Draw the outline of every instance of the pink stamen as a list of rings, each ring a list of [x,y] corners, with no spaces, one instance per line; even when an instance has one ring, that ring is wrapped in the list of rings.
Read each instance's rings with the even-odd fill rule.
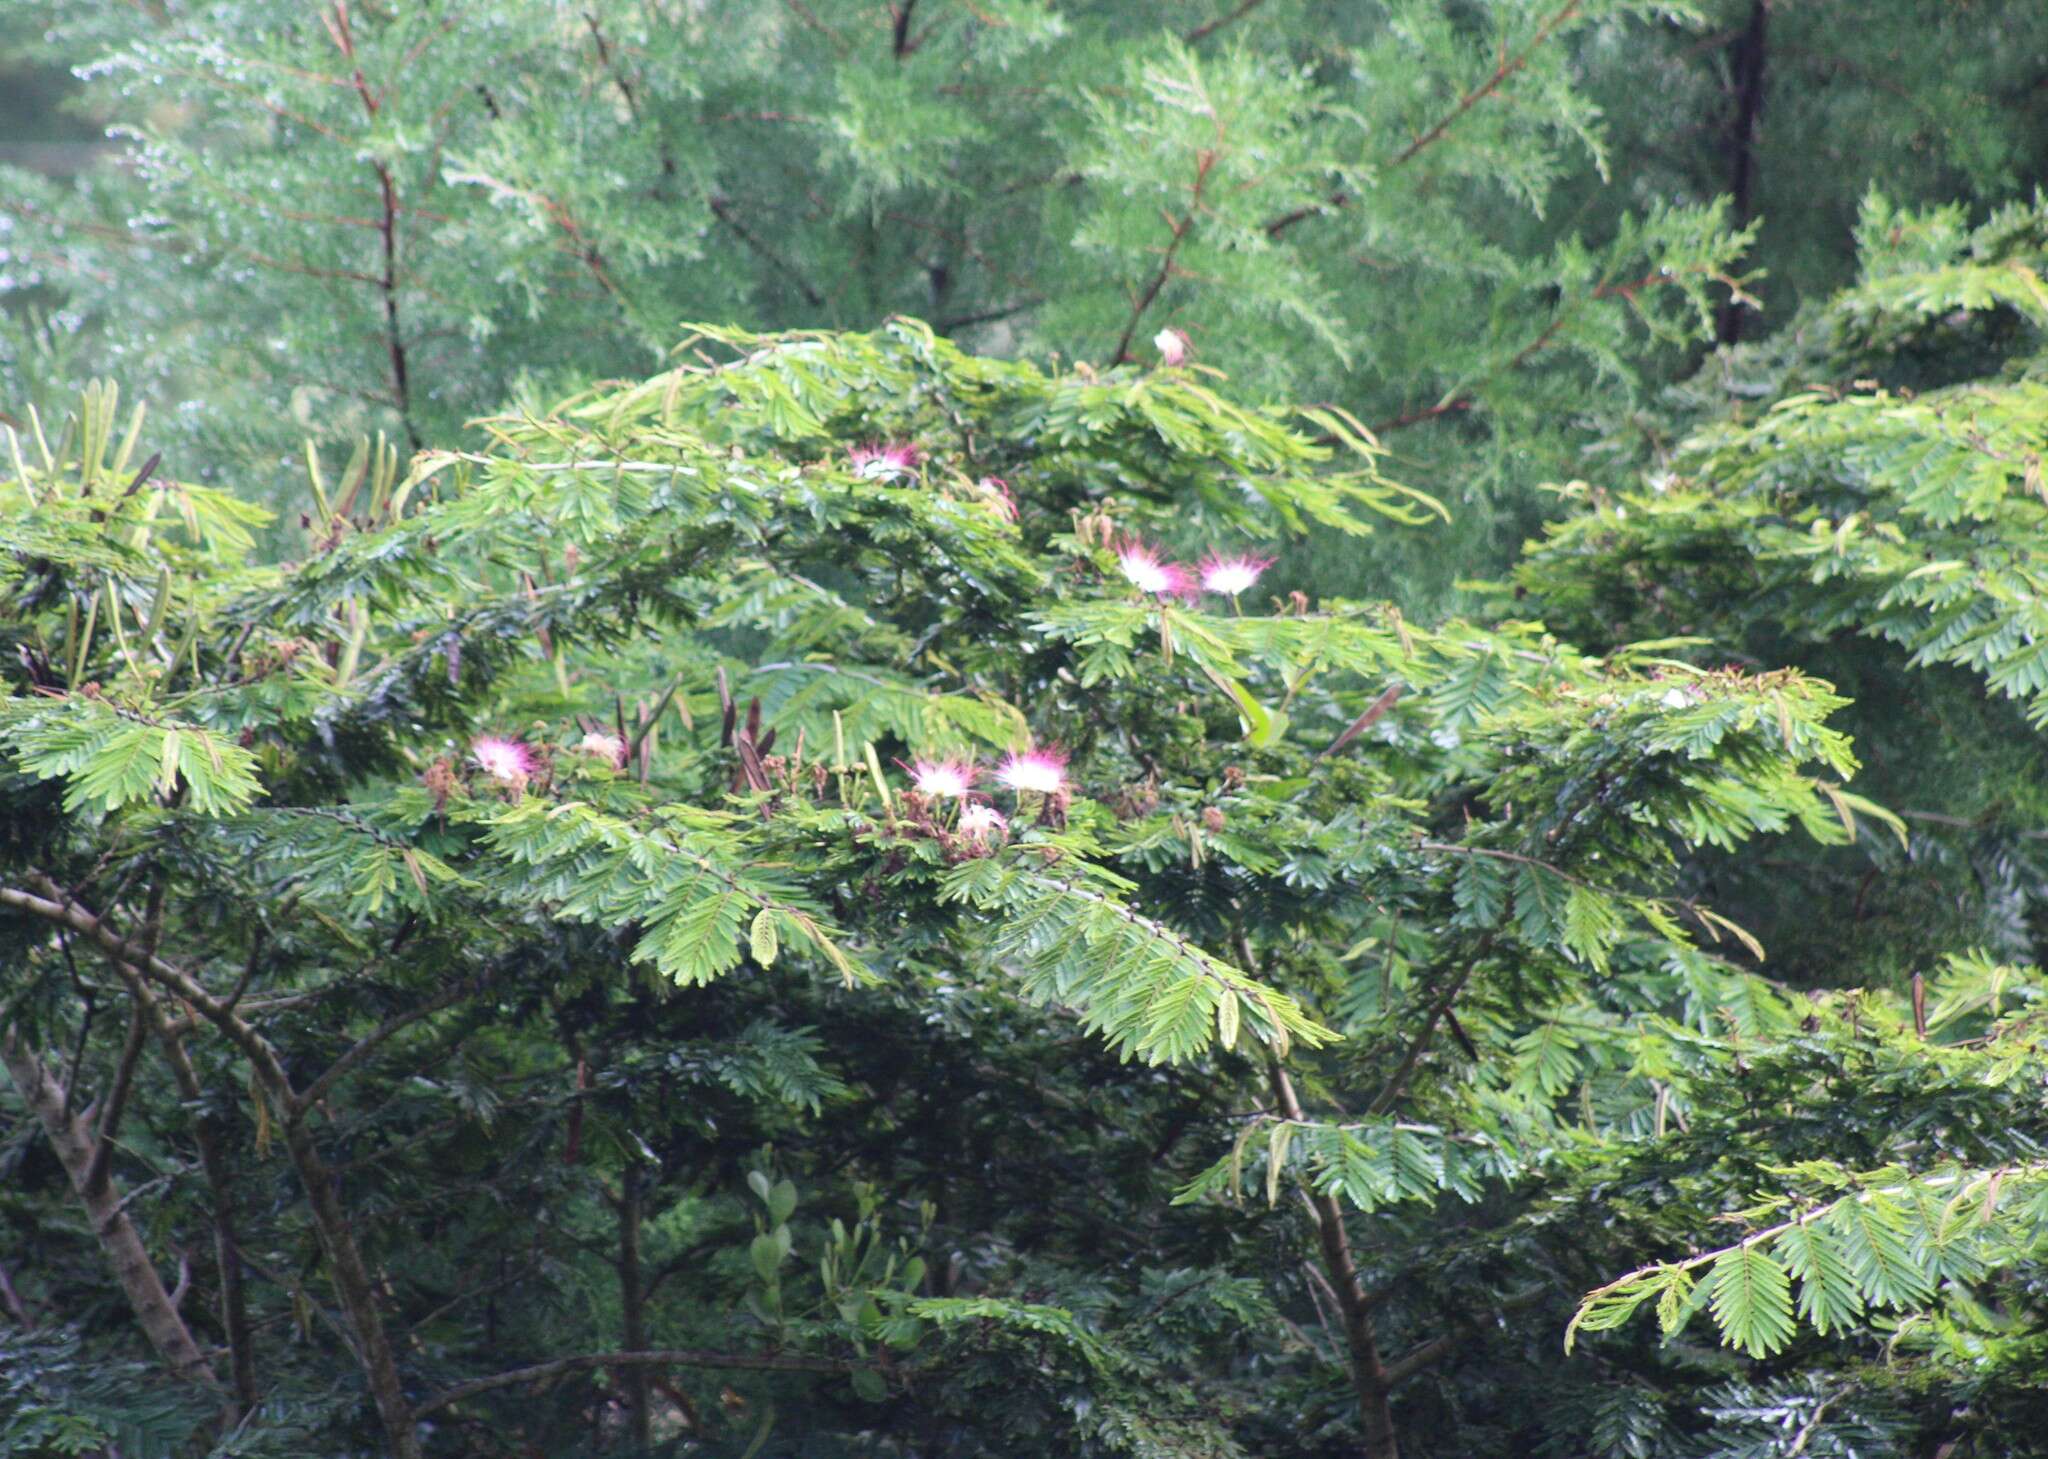
[[[1066,755],[1054,749],[1040,749],[1009,754],[996,770],[996,780],[1013,790],[1055,795],[1066,787]]]
[[[520,741],[498,736],[480,736],[472,742],[471,751],[475,764],[494,780],[505,785],[523,785],[533,773],[536,763],[531,751]]]
[[[914,788],[925,796],[956,798],[966,795],[980,772],[970,763],[949,759],[935,761],[917,760],[910,768]]]
[[[921,459],[921,452],[914,444],[906,442],[867,443],[851,448],[849,455],[850,463],[855,474],[869,478],[892,478],[913,471]]]
[[[1244,554],[1226,557],[1212,552],[1199,566],[1201,586],[1208,591],[1234,597],[1254,587],[1265,569],[1271,566],[1273,559]]]
[[[1117,550],[1119,566],[1127,580],[1142,591],[1160,596],[1185,596],[1193,590],[1193,581],[1186,567],[1179,563],[1162,560],[1155,548],[1141,541],[1133,539],[1124,542]]]

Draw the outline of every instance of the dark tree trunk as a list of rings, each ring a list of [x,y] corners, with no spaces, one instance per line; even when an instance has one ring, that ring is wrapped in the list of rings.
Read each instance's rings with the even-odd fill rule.
[[[1731,76],[1736,102],[1729,126],[1727,147],[1735,222],[1738,227],[1746,226],[1754,217],[1754,187],[1756,167],[1757,132],[1763,106],[1767,31],[1771,0],[1753,0],[1748,22],[1731,49]],[[1722,345],[1737,344],[1742,333],[1745,306],[1733,298],[1721,306],[1716,335]]]

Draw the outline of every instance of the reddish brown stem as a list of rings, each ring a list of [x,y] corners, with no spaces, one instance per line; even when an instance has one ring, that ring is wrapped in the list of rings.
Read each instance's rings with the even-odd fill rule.
[[[1388,165],[1389,169],[1398,168],[1443,137],[1450,128],[1476,105],[1499,89],[1501,85],[1525,68],[1534,52],[1560,27],[1575,16],[1581,8],[1581,0],[1570,0],[1541,25],[1524,48],[1513,57],[1503,56],[1492,75],[1464,94],[1454,106],[1392,159]]]
[[[1502,55],[1493,73],[1460,97],[1448,111],[1384,164],[1383,172],[1397,169],[1443,138],[1458,121],[1527,66],[1535,51],[1582,9],[1582,0],[1572,0],[1544,21],[1526,45],[1512,57]],[[1264,227],[1269,237],[1277,237],[1295,224],[1325,212],[1342,209],[1354,199],[1342,191],[1333,194],[1325,203],[1300,208],[1270,220]]]
[[[1141,319],[1154,302],[1172,275],[1176,256],[1183,242],[1192,230],[1195,218],[1201,207],[1207,179],[1217,159],[1216,151],[1205,149],[1200,152],[1188,210],[1178,219],[1170,220],[1170,237],[1158,270],[1134,303],[1131,316],[1122,333],[1110,363],[1112,367],[1130,360],[1129,349]]]

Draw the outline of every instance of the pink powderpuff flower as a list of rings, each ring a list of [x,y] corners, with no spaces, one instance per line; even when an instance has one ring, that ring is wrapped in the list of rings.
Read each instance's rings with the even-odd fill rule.
[[[1162,560],[1155,549],[1139,540],[1129,539],[1116,549],[1119,565],[1126,579],[1142,591],[1164,597],[1185,596],[1193,590],[1193,584],[1187,569],[1181,564]]]
[[[615,735],[593,731],[586,734],[576,747],[578,752],[587,756],[608,761],[615,768],[623,768],[627,762],[628,747],[625,741]]]
[[[907,442],[865,443],[850,449],[850,464],[855,474],[870,479],[889,479],[908,474],[915,469],[921,459],[921,453],[915,445]]]
[[[1272,565],[1273,559],[1245,554],[1226,556],[1212,552],[1199,565],[1201,587],[1210,592],[1236,597],[1254,586],[1265,569]]]
[[[1046,748],[1009,754],[995,771],[996,779],[1010,789],[1051,795],[1063,792],[1066,784],[1066,755],[1056,749]]]
[[[517,740],[496,736],[481,736],[472,741],[471,752],[475,764],[500,785],[523,786],[535,770],[536,762],[529,748]]]
[[[998,810],[988,804],[976,803],[962,808],[957,827],[960,836],[977,845],[983,845],[1007,835],[1008,821]]]
[[[909,767],[914,787],[921,795],[937,798],[957,798],[967,794],[980,771],[970,763],[950,759],[933,761],[919,759]]]
[[[1188,336],[1177,328],[1167,327],[1159,331],[1152,341],[1160,356],[1161,364],[1169,368],[1182,366],[1190,355],[1190,342]]]

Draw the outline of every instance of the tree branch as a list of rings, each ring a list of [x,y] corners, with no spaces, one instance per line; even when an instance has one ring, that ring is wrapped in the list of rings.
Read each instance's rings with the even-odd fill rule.
[[[636,1366],[689,1367],[701,1369],[842,1374],[879,1367],[875,1362],[809,1357],[790,1354],[732,1354],[689,1349],[667,1349],[646,1351],[587,1354],[558,1359],[461,1383],[421,1402],[412,1410],[417,1419],[482,1393],[575,1372]]]
[[[491,979],[485,974],[456,984],[424,1003],[387,1019],[340,1056],[300,1094],[293,1097],[286,1117],[293,1123],[302,1120],[328,1093],[340,1078],[367,1058],[382,1044],[406,1028],[479,992]]]
[[[385,1326],[378,1292],[335,1188],[331,1170],[321,1158],[303,1121],[285,1120],[285,1142],[327,1260],[328,1272],[357,1339],[360,1365],[377,1407],[393,1459],[420,1459],[419,1437]],[[98,918],[77,904],[52,878],[36,873],[30,881],[58,901],[0,885],[0,905],[13,906],[81,931],[136,976],[156,982],[182,997],[243,1053],[264,1090],[284,1115],[293,1111],[297,1100],[289,1075],[269,1042],[193,977],[111,931]]]
[[[1543,22],[1525,46],[1512,58],[1503,54],[1493,73],[1467,92],[1441,117],[1385,163],[1382,170],[1392,172],[1438,141],[1466,114],[1527,66],[1534,52],[1581,10],[1583,0],[1571,0]],[[1336,192],[1323,204],[1301,208],[1270,220],[1264,227],[1269,237],[1277,237],[1297,223],[1327,211],[1342,209],[1353,200],[1347,193]]]
[[[1366,1108],[1366,1115],[1384,1114],[1398,1100],[1433,1037],[1436,1027],[1449,1012],[1456,998],[1490,951],[1492,936],[1483,937],[1463,967],[1433,1003],[1422,1028],[1410,1043],[1394,1072]]]
[[[1171,276],[1177,252],[1192,229],[1196,213],[1200,210],[1207,178],[1217,159],[1217,152],[1204,148],[1198,155],[1196,172],[1188,210],[1178,220],[1169,219],[1171,234],[1157,273],[1133,304],[1132,314],[1123,331],[1109,365],[1113,367],[1130,359],[1129,348],[1141,319],[1154,302]]]
[[[728,199],[714,194],[706,200],[713,215],[737,236],[748,247],[791,281],[813,308],[822,307],[826,301],[824,296],[783,256],[739,221]]]
[[[1731,155],[1731,188],[1735,227],[1742,228],[1754,217],[1753,195],[1756,152],[1756,134],[1764,100],[1767,27],[1771,0],[1752,0],[1748,22],[1733,48],[1732,67],[1737,89],[1737,106],[1730,125],[1728,144]],[[1725,302],[1717,322],[1717,340],[1724,345],[1733,345],[1740,340],[1744,310],[1739,297]]]
[[[147,1033],[147,1011],[139,996],[135,1001],[126,1038],[111,1090],[99,1114],[92,1161],[87,1174],[88,1187],[98,1191],[107,1179],[112,1150]]]
[[[109,953],[180,996],[217,1027],[250,1059],[262,1076],[279,1094],[288,1096],[293,1086],[277,1055],[266,1039],[190,975],[114,933],[96,916],[75,902],[54,879],[37,873],[29,879],[45,896],[39,896],[10,887],[0,886],[0,905],[12,906],[78,931]]]
[[[0,1030],[0,1063],[43,1128],[86,1213],[92,1231],[145,1336],[173,1375],[183,1381],[218,1389],[220,1383],[169,1296],[134,1224],[130,1221],[111,1182],[104,1179],[96,1189],[86,1184],[95,1151],[82,1115],[65,1111],[64,1095],[41,1062],[10,1026]]]
[[[1398,1459],[1399,1448],[1389,1400],[1391,1385],[1375,1336],[1370,1302],[1357,1267],[1340,1204],[1331,1193],[1316,1191],[1304,1182],[1300,1191],[1313,1217],[1328,1279],[1340,1308],[1349,1360],[1348,1370],[1364,1429],[1368,1459]],[[1276,1106],[1288,1120],[1305,1123],[1307,1119],[1283,1063],[1269,1051],[1266,1064]],[[1242,930],[1234,935],[1234,949],[1243,968],[1257,978],[1264,975]]]
[[[1397,1385],[1434,1364],[1479,1330],[1475,1322],[1462,1331],[1445,1334],[1420,1344],[1389,1364],[1387,1370],[1389,1385]],[[1501,1299],[1487,1311],[1494,1315],[1504,1314],[1535,1304],[1551,1291],[1551,1284],[1539,1283]]]
[[[1267,0],[1245,0],[1234,9],[1197,26],[1182,35],[1183,44],[1194,45],[1221,29],[1230,25],[1264,4]]]
[[[1557,29],[1577,14],[1581,8],[1581,0],[1569,1],[1541,25],[1524,48],[1512,58],[1503,56],[1492,75],[1468,92],[1434,124],[1416,138],[1388,163],[1389,169],[1400,167],[1441,138],[1451,127],[1477,104],[1492,94],[1505,82],[1526,67],[1531,56]]]

